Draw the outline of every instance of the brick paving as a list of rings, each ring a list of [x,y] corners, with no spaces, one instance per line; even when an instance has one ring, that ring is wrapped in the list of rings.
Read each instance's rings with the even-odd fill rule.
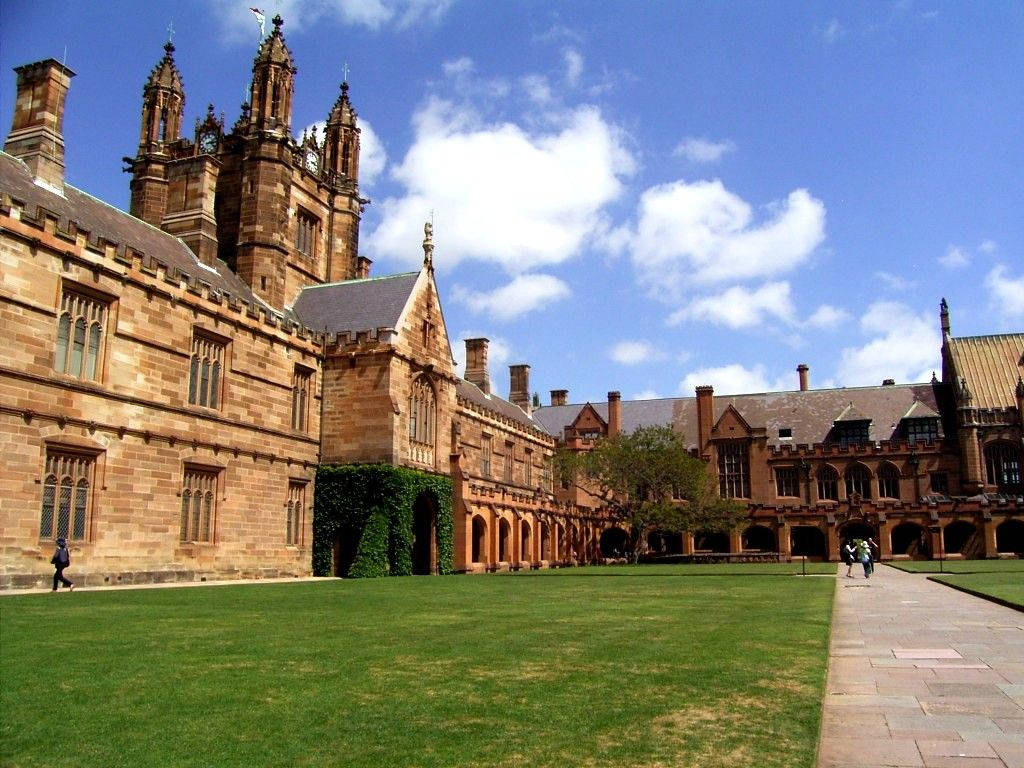
[[[871,579],[845,577],[845,567],[840,567],[837,582],[818,768],[880,768],[884,766],[920,766],[926,768],[1024,768],[1024,614],[928,581],[924,575],[907,573],[880,565]]]

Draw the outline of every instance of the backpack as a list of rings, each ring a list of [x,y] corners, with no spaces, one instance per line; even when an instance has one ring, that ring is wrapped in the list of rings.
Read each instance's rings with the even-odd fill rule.
[[[50,562],[61,567],[65,567],[69,565],[70,559],[67,548],[58,548]]]

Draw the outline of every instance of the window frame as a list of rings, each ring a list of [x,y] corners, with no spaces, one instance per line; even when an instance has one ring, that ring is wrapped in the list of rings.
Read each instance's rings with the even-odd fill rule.
[[[218,503],[223,472],[222,468],[196,464],[184,463],[182,471],[181,490],[179,494],[181,501],[181,508],[179,512],[179,531],[178,544],[183,546],[194,545],[208,546],[217,544]],[[206,502],[203,506],[195,505],[196,498]]]
[[[98,465],[102,451],[61,444],[45,444],[38,535],[39,541],[53,541],[62,536],[73,542],[85,542],[91,540],[95,491],[97,487]],[[63,493],[58,494],[58,489],[69,488],[66,509],[67,519],[62,530],[61,519],[64,505]],[[47,509],[49,505],[49,523],[47,524]],[[52,476],[55,482],[48,482]]]
[[[312,398],[312,390],[313,378],[315,371],[299,364],[295,364],[293,372],[292,383],[292,401],[291,430],[307,434],[309,430],[309,411]]]
[[[309,482],[305,480],[289,479],[285,506],[286,510],[286,546],[303,547],[306,511],[306,489]]]
[[[901,474],[897,468],[891,464],[885,463],[879,467],[877,475],[878,490],[880,499],[900,499],[900,486]]]
[[[800,485],[798,468],[794,465],[780,466],[774,468],[776,496],[779,498],[800,498]],[[792,491],[790,494],[786,491]]]
[[[62,281],[58,295],[52,368],[58,375],[99,383],[103,382],[109,329],[113,319],[116,298],[69,281]],[[76,348],[80,343],[79,359],[75,360]],[[81,341],[77,339],[79,327],[81,331]]]
[[[295,232],[293,240],[293,245],[297,253],[309,259],[315,259],[317,255],[317,244],[320,228],[320,219],[310,211],[302,207],[297,207],[295,217]]]
[[[226,385],[230,340],[199,327],[194,327],[189,357],[187,391],[186,400],[188,405],[215,410],[222,410],[226,396]],[[215,356],[210,353],[220,351]],[[208,363],[209,369],[204,368]]]
[[[745,440],[725,440],[717,443],[716,447],[718,459],[718,464],[720,495],[724,498],[751,499],[749,441]],[[739,489],[739,494],[735,493]]]
[[[872,473],[865,465],[858,463],[849,465],[843,475],[848,499],[852,498],[854,494],[859,494],[861,499],[869,501],[872,497]]]

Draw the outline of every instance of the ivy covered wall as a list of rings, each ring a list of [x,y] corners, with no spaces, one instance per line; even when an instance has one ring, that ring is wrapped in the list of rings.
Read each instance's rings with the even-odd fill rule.
[[[420,509],[422,514],[436,515],[435,532],[438,573],[451,574],[453,567],[453,540],[452,483],[450,478],[401,467],[379,464],[354,464],[350,465],[323,465],[318,469],[314,503],[313,536],[313,575],[333,575],[332,560],[337,557],[339,575],[351,577],[371,577],[391,575],[410,575],[414,573],[415,510]]]

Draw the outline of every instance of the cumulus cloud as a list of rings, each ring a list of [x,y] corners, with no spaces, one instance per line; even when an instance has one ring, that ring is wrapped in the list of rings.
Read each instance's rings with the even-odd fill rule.
[[[991,303],[997,311],[1013,318],[1024,317],[1024,274],[1018,277],[1012,277],[1004,264],[998,264],[986,275],[985,284],[990,293]]]
[[[507,384],[508,370],[506,366],[511,357],[512,350],[508,341],[504,338],[473,330],[466,330],[459,333],[453,346],[453,357],[456,376],[464,377],[466,357],[465,340],[475,338],[488,338],[488,371],[493,391],[497,390],[497,385],[504,380]]]
[[[683,396],[693,397],[697,386],[706,385],[712,386],[716,395],[722,395],[782,391],[795,388],[796,380],[786,381],[780,379],[770,384],[764,365],[758,364],[749,369],[737,362],[718,367],[709,367],[696,370],[686,375],[679,385],[679,393]]]
[[[791,299],[789,282],[766,283],[755,291],[742,286],[733,286],[718,294],[694,298],[688,305],[673,312],[668,319],[669,325],[676,325],[686,321],[703,321],[725,326],[734,329],[749,328],[760,324],[767,314],[787,323],[794,322],[795,308]]]
[[[565,76],[566,80],[570,85],[575,87],[579,82],[583,69],[583,57],[577,49],[569,48],[563,51],[563,58],[565,65]]]
[[[970,264],[970,255],[962,248],[951,244],[947,249],[944,255],[938,258],[939,263],[944,267],[948,269],[957,269],[965,267]]]
[[[676,156],[681,156],[693,162],[700,163],[710,163],[719,161],[723,155],[735,151],[736,147],[735,143],[730,140],[725,140],[716,142],[705,138],[688,137],[675,147],[672,154]]]
[[[660,398],[658,392],[652,389],[646,389],[639,392],[635,393],[631,399],[635,401],[642,400],[651,400]]]
[[[623,365],[636,365],[642,363],[663,360],[667,358],[666,354],[647,341],[641,340],[624,340],[616,343],[608,352],[609,358]]]
[[[669,300],[678,300],[684,288],[692,285],[772,276],[789,271],[808,260],[825,235],[825,206],[803,189],[794,190],[786,199],[768,206],[766,220],[757,223],[750,205],[715,180],[690,183],[678,181],[649,188],[643,193],[638,208],[636,224],[615,231],[611,240],[612,246],[629,250],[641,284],[647,287],[652,295]]]
[[[882,283],[891,290],[896,291],[904,291],[911,287],[913,283],[897,275],[884,271],[875,271],[874,276],[878,281]]]
[[[456,0],[275,0],[272,7],[268,4],[262,4],[266,20],[265,30],[268,35],[272,28],[270,22],[274,14],[280,14],[289,29],[297,30],[328,22],[377,30],[386,27],[405,29],[424,22],[436,23],[447,11]],[[258,35],[258,26],[249,6],[226,0],[216,0],[214,7],[219,11],[228,34],[237,40]]]
[[[813,328],[833,328],[847,322],[851,319],[850,314],[845,310],[831,306],[823,303],[807,320],[806,325]]]
[[[925,381],[930,380],[931,372],[940,369],[941,338],[937,323],[929,313],[915,314],[911,308],[901,302],[881,301],[870,305],[860,320],[861,330],[872,338],[861,346],[842,349],[837,375],[841,386],[856,386],[879,385],[884,379],[891,378],[901,383]]]
[[[508,284],[489,292],[475,291],[460,285],[454,285],[452,297],[475,313],[485,313],[495,320],[507,321],[547,306],[571,295],[570,287],[561,280],[552,276],[543,274],[525,274],[517,276]]]
[[[450,268],[467,258],[495,264],[512,274],[528,272],[542,266],[558,264],[580,253],[590,238],[604,226],[604,208],[622,194],[622,178],[634,172],[635,163],[618,128],[604,119],[599,109],[585,105],[561,113],[556,126],[532,132],[512,122],[486,123],[472,106],[431,97],[414,116],[415,140],[400,164],[392,164],[391,177],[405,189],[402,195],[380,201],[381,223],[367,236],[367,245],[374,258],[390,257],[413,266],[420,260],[415,252],[423,222],[433,209],[439,215],[435,231],[438,269]],[[445,227],[446,221],[457,222],[459,226]]]
[[[998,250],[998,246],[994,241],[990,239],[986,239],[979,245],[978,250],[984,253],[988,254],[992,254]]]

